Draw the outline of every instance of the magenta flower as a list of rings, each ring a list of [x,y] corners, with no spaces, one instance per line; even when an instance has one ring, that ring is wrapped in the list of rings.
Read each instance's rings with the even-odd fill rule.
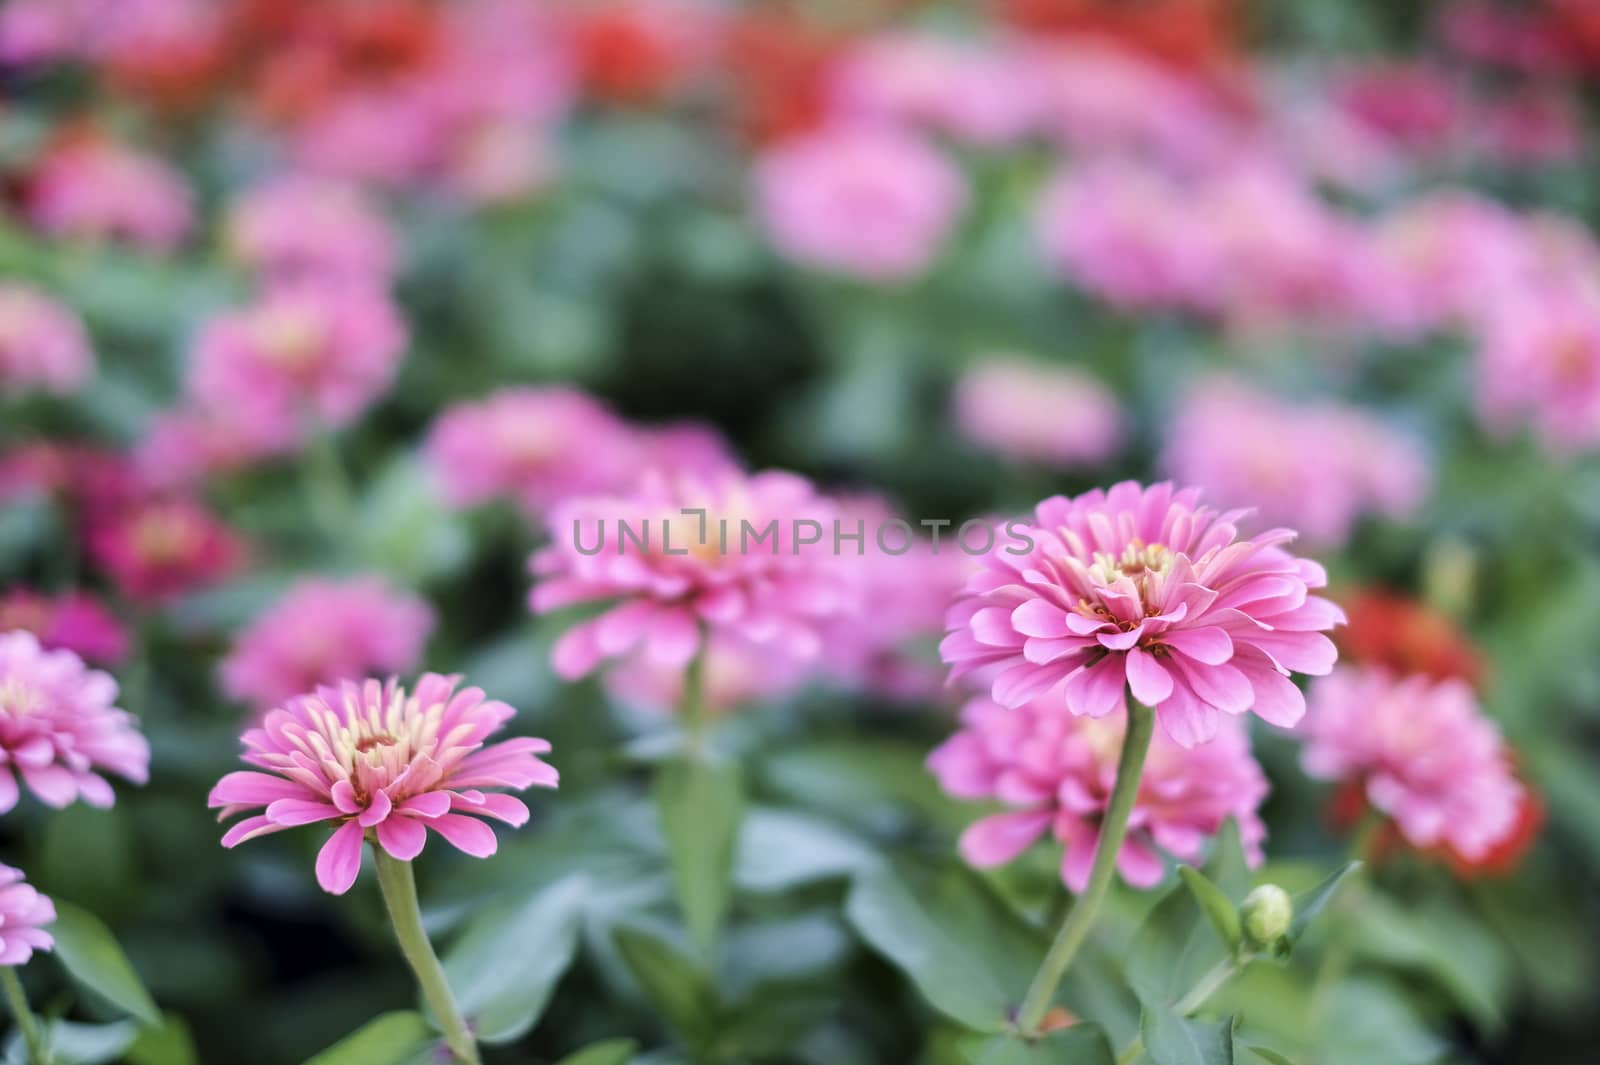
[[[1505,745],[1495,724],[1482,714],[1469,685],[1455,678],[1438,681],[1420,674],[1399,678],[1377,668],[1341,668],[1312,686],[1301,761],[1307,773],[1325,779],[1361,782],[1370,805],[1389,816],[1409,842],[1420,849],[1444,843],[1468,861],[1481,858],[1515,829],[1524,793],[1512,770]]]
[[[499,391],[483,400],[449,407],[433,426],[424,450],[443,498],[453,506],[472,506],[503,495],[517,501],[525,511],[539,516],[564,499],[613,491],[631,479],[649,456],[641,447],[636,432],[601,402],[578,390],[560,387],[515,387]]]
[[[200,408],[243,425],[254,439],[273,438],[288,448],[316,427],[341,428],[356,420],[391,384],[407,342],[407,329],[393,301],[376,288],[364,284],[296,285],[273,289],[256,304],[212,319],[201,331],[195,345],[188,389]]]
[[[88,532],[89,554],[124,595],[142,603],[159,603],[218,582],[233,573],[243,561],[246,551],[243,539],[198,502],[179,498],[143,500],[94,518]]]
[[[1295,533],[1281,528],[1241,541],[1235,524],[1247,511],[1220,513],[1199,505],[1199,490],[1122,482],[1107,492],[1096,489],[1075,498],[1053,497],[1038,505],[1032,530],[1033,549],[1020,557],[1004,549],[988,554],[947,617],[950,632],[940,646],[953,678],[969,675],[990,686],[994,700],[1011,708],[1041,697],[1061,701],[1074,713],[1098,718],[1126,707],[1125,692],[1154,709],[1167,734],[1187,748],[1216,737],[1224,715],[1250,712],[1288,728],[1304,715],[1304,697],[1289,678],[1292,672],[1323,674],[1332,669],[1337,651],[1323,632],[1344,620],[1337,605],[1307,593],[1326,584],[1323,568],[1282,549]]]
[[[49,235],[74,239],[123,241],[151,251],[168,251],[178,246],[190,229],[193,216],[192,195],[182,177],[157,157],[146,155],[93,133],[65,139],[49,152],[30,184],[26,213],[34,225]]]
[[[148,778],[149,748],[132,715],[114,706],[118,688],[111,675],[87,668],[78,656],[67,650],[46,651],[31,632],[18,631],[0,634],[0,813],[12,810],[19,798],[18,778],[42,802],[59,809],[78,799],[100,808],[114,805],[114,791],[101,772],[110,772],[142,785]]]
[[[51,950],[54,945],[53,936],[42,927],[56,921],[56,912],[52,901],[23,880],[23,871],[0,863],[0,966],[19,966],[29,961],[34,950]]]
[[[19,283],[0,283],[0,392],[27,392],[35,389],[64,395],[77,390],[92,377],[95,359],[83,325],[74,313],[33,286]]]
[[[0,596],[0,632],[23,630],[32,632],[46,649],[66,649],[93,663],[104,666],[115,666],[127,655],[129,635],[122,625],[99,600],[84,592],[70,591],[54,597],[47,597],[25,588],[16,588]]]
[[[233,204],[227,216],[225,240],[235,260],[277,279],[304,277],[382,281],[394,271],[396,256],[395,239],[389,224],[357,188],[333,180],[292,173],[248,192]]]
[[[698,654],[705,632],[729,631],[755,643],[770,644],[796,658],[814,659],[822,645],[820,626],[845,607],[846,587],[825,538],[832,535],[832,509],[803,477],[774,470],[753,475],[726,471],[705,476],[650,474],[627,496],[576,499],[557,509],[552,522],[554,542],[533,556],[531,568],[539,579],[529,600],[537,614],[580,603],[611,602],[611,609],[566,631],[553,650],[553,667],[563,678],[574,679],[593,671],[602,661],[640,649],[657,666],[681,670]],[[800,542],[815,530],[796,522],[814,522],[819,541],[809,546]],[[685,508],[704,509],[704,518],[683,512]]]
[[[756,198],[759,217],[778,251],[798,264],[881,283],[903,282],[926,271],[967,203],[968,193],[962,173],[930,146],[909,133],[886,127],[853,127],[823,130],[772,148],[756,163]]]
[[[947,793],[962,799],[996,800],[1010,809],[977,821],[961,835],[960,850],[968,864],[985,869],[1011,861],[1047,833],[1064,847],[1060,878],[1073,892],[1082,892],[1088,881],[1100,838],[1100,826],[1114,786],[1126,722],[1124,711],[1095,719],[1072,714],[1056,700],[1036,700],[1011,709],[979,696],[962,709],[960,730],[931,754],[927,763]],[[1117,857],[1117,870],[1129,885],[1151,887],[1164,876],[1163,851],[1191,864],[1200,860],[1205,843],[1231,818],[1237,822],[1249,862],[1259,864],[1265,829],[1257,812],[1269,789],[1264,774],[1252,757],[1242,721],[1231,719],[1221,724],[1213,741],[1189,751],[1159,733],[1153,737],[1129,823],[1129,833]]]
[[[242,700],[263,711],[282,704],[295,695],[342,680],[410,672],[417,665],[434,620],[432,611],[421,598],[394,590],[378,577],[360,577],[341,581],[312,579],[297,582],[271,607],[241,632],[220,667],[223,691],[231,698]]]
[[[341,895],[353,885],[360,870],[362,844],[369,836],[393,858],[408,862],[423,850],[429,829],[466,854],[487,858],[498,848],[495,833],[481,818],[493,818],[518,828],[530,818],[527,806],[514,796],[481,788],[556,787],[558,772],[536,756],[550,751],[547,741],[524,736],[485,746],[485,740],[516,713],[508,704],[487,699],[480,688],[456,689],[461,677],[427,673],[409,693],[395,681],[348,681],[291,699],[243,734],[244,761],[257,769],[227,773],[211,791],[207,805],[220,808],[219,820],[264,806],[264,811],[236,823],[221,839],[224,847],[303,824],[335,822],[337,826],[315,862],[318,882],[325,891]]]
[[[957,384],[953,399],[956,422],[964,434],[976,443],[1013,458],[1056,465],[1095,464],[1112,456],[1122,438],[1122,413],[1114,395],[1091,375],[1078,369],[1013,359],[986,359],[969,370]]]

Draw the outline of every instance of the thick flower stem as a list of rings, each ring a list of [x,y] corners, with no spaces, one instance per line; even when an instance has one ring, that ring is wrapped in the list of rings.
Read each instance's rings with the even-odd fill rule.
[[[707,652],[704,648],[694,657],[686,668],[681,711],[681,721],[685,734],[685,755],[695,764],[704,763],[706,754],[707,710],[705,699],[705,676]]]
[[[380,888],[401,950],[416,975],[424,997],[437,1019],[446,1043],[456,1060],[467,1065],[481,1065],[475,1042],[457,1006],[440,963],[423,928],[411,863],[390,857],[381,847],[374,847]]]
[[[0,967],[0,989],[3,993],[10,1011],[27,1047],[29,1065],[48,1065],[48,1059],[37,1023],[28,1005],[24,990],[13,966]]]
[[[1037,973],[1017,1014],[1016,1031],[1025,1038],[1035,1038],[1061,979],[1086,936],[1110,886],[1135,800],[1155,721],[1154,710],[1136,703],[1129,707],[1128,721],[1114,788],[1103,819],[1099,841],[1088,884],[1068,914]]]

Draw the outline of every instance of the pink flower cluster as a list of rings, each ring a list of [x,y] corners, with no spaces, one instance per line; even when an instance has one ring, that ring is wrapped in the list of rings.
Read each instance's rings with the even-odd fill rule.
[[[1059,466],[1090,465],[1108,460],[1122,442],[1123,416],[1115,396],[1090,373],[1068,366],[1055,366],[1018,359],[1000,357],[981,360],[958,381],[953,398],[955,422],[971,440],[1008,457]]]
[[[1219,513],[1200,505],[1198,490],[1124,483],[1069,499],[1056,496],[1038,505],[1032,525],[1033,550],[1020,557],[1000,550],[987,556],[948,615],[949,634],[940,646],[953,678],[970,677],[1002,705],[1013,708],[1042,697],[1063,704],[1075,714],[1101,718],[1126,707],[1126,693],[1155,710],[1168,735],[1187,748],[1215,739],[1225,716],[1252,712],[1273,723],[1293,727],[1306,707],[1290,673],[1326,674],[1333,666],[1336,648],[1323,633],[1344,619],[1337,605],[1308,593],[1326,584],[1323,568],[1283,549],[1295,534],[1282,528],[1241,540],[1236,525],[1246,511]]]
[[[29,961],[34,950],[51,950],[54,945],[53,936],[42,927],[56,921],[56,910],[51,900],[23,881],[23,871],[0,863],[0,966],[19,966]]]
[[[75,392],[93,376],[94,357],[85,328],[75,314],[30,284],[0,282],[0,394],[40,390],[60,394]]]
[[[156,495],[90,515],[87,536],[90,556],[125,596],[143,603],[162,603],[217,582],[236,571],[246,558],[246,547],[242,538],[201,503],[193,499]]]
[[[1301,730],[1305,743],[1301,761],[1308,774],[1325,779],[1360,782],[1371,805],[1389,817],[1411,844],[1422,849],[1444,844],[1470,862],[1482,858],[1515,828],[1523,796],[1498,729],[1480,710],[1470,687],[1458,679],[1437,680],[1421,675],[1397,677],[1379,668],[1341,668],[1316,683],[1311,691],[1309,711]]]
[[[343,580],[304,579],[293,584],[284,595],[237,636],[232,651],[220,665],[222,688],[230,698],[246,701],[258,711],[266,711],[318,686],[367,676],[407,673],[416,667],[434,620],[432,611],[421,598],[394,590],[378,577],[359,577]]]
[[[341,895],[353,885],[360,870],[363,841],[369,838],[392,857],[407,862],[421,853],[430,830],[464,853],[482,858],[498,849],[494,832],[481,818],[495,819],[517,828],[529,819],[528,807],[513,795],[483,789],[523,790],[531,786],[556,787],[558,772],[538,757],[551,749],[547,741],[521,737],[485,745],[488,738],[516,713],[476,688],[457,690],[460,678],[428,673],[409,692],[394,681],[347,681],[293,698],[244,733],[244,761],[255,769],[229,773],[212,789],[208,801],[223,820],[254,809],[263,809],[232,826],[222,838],[224,847],[300,825],[333,822],[337,827],[317,855],[316,876],[324,891]]]
[[[962,799],[999,801],[1008,811],[985,817],[967,828],[960,840],[961,855],[974,867],[989,868],[1012,860],[1047,834],[1064,848],[1060,878],[1075,893],[1085,889],[1100,841],[1101,824],[1114,786],[1126,722],[1125,710],[1097,718],[1077,716],[1056,700],[1040,699],[1007,708],[980,696],[963,708],[960,729],[931,754],[927,762],[945,792]],[[1224,720],[1211,742],[1190,751],[1158,732],[1152,741],[1116,869],[1128,884],[1142,888],[1154,886],[1164,875],[1163,853],[1193,864],[1200,860],[1206,843],[1231,818],[1237,822],[1250,864],[1259,864],[1265,829],[1257,812],[1269,789],[1264,774],[1252,757],[1242,721]]]
[[[1334,403],[1287,403],[1229,378],[1211,378],[1194,386],[1183,400],[1169,431],[1162,467],[1180,482],[1200,486],[1213,496],[1256,506],[1265,521],[1291,526],[1317,545],[1342,545],[1360,515],[1373,511],[1398,520],[1415,512],[1429,490],[1430,466],[1416,442],[1355,407]]]
[[[86,668],[78,656],[67,650],[45,650],[31,632],[19,631],[0,634],[0,814],[14,808],[20,797],[19,781],[44,804],[59,808],[81,799],[95,807],[113,806],[114,792],[102,773],[109,772],[141,785],[148,779],[149,748],[132,715],[114,706],[118,686],[109,674]]]
[[[32,179],[27,196],[27,216],[32,223],[50,236],[93,241],[122,241],[146,250],[165,252],[176,248],[189,232],[193,221],[192,196],[182,177],[157,157],[142,154],[94,132],[66,138],[48,152]]]
[[[101,602],[87,593],[71,591],[50,598],[25,588],[14,588],[0,595],[0,632],[23,630],[34,633],[43,648],[68,650],[89,662],[104,666],[114,666],[123,660],[128,650],[129,638],[126,630]]]
[[[234,259],[268,277],[282,281],[311,278],[325,283],[346,280],[380,283],[394,272],[397,256],[396,239],[386,219],[373,206],[358,187],[327,178],[290,173],[250,190],[231,205],[225,224],[225,243]]]

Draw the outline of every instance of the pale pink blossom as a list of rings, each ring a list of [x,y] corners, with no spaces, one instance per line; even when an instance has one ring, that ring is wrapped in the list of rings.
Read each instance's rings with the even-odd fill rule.
[[[1199,504],[1199,490],[1122,482],[1106,492],[1097,489],[1072,499],[1056,496],[1038,504],[1030,532],[1034,546],[1019,556],[1008,547],[988,554],[949,613],[941,651],[953,678],[972,676],[1002,705],[1015,707],[1040,697],[1066,705],[1073,713],[1099,718],[1126,706],[1126,693],[1153,709],[1168,735],[1187,748],[1215,738],[1225,716],[1253,712],[1270,722],[1291,728],[1304,713],[1304,700],[1290,673],[1327,674],[1337,653],[1324,632],[1344,619],[1337,605],[1307,593],[1327,583],[1322,567],[1285,551],[1295,532],[1279,528],[1242,540],[1236,525],[1249,511],[1216,512]]]
[[[392,588],[379,577],[358,577],[343,580],[309,579],[298,581],[236,637],[232,651],[219,666],[223,690],[229,697],[247,702],[264,711],[321,685],[373,675],[409,674],[418,664],[434,621],[433,612],[421,598]]]
[[[968,194],[963,174],[936,150],[909,132],[889,127],[863,125],[828,128],[782,143],[766,152],[755,164],[756,208],[759,219],[779,253],[801,265],[881,283],[903,282],[924,273],[931,265],[966,205]]]
[[[394,271],[397,254],[393,229],[358,188],[330,179],[291,173],[249,190],[231,205],[225,223],[225,242],[233,257],[247,266],[278,279],[310,276],[325,281],[351,278],[382,283]]]
[[[1477,402],[1480,418],[1491,431],[1502,436],[1529,425],[1546,448],[1557,453],[1584,451],[1600,446],[1600,290],[1589,287],[1577,291],[1566,285],[1518,293],[1487,309],[1479,328],[1476,364]]]
[[[449,124],[434,86],[414,76],[391,80],[383,86],[344,91],[321,105],[292,131],[292,146],[295,162],[302,169],[353,182],[394,188],[420,182],[435,170],[448,142]]]
[[[1390,817],[1409,842],[1420,849],[1444,843],[1469,861],[1480,858],[1514,829],[1524,793],[1511,768],[1506,748],[1495,724],[1483,715],[1469,685],[1458,679],[1435,680],[1421,675],[1397,677],[1381,669],[1340,668],[1313,685],[1302,731],[1306,740],[1301,762],[1309,774],[1324,779],[1360,782],[1370,805]]]
[[[51,950],[54,945],[53,936],[42,927],[56,921],[56,910],[51,900],[26,883],[21,870],[0,863],[0,966],[19,966],[29,961],[34,950]]]
[[[85,592],[71,591],[52,596],[46,596],[27,588],[14,588],[0,596],[0,632],[20,630],[32,632],[46,650],[64,649],[73,652],[88,662],[104,666],[113,666],[125,659],[130,639],[125,628],[98,599]]]
[[[68,650],[45,650],[31,631],[0,633],[0,813],[11,810],[19,800],[19,783],[46,805],[60,809],[79,799],[95,807],[111,807],[116,799],[112,787],[101,773],[112,773],[140,785],[147,781],[150,750],[132,715],[116,707],[117,683],[109,674],[87,668],[77,655]]]
[[[253,305],[218,315],[204,325],[195,341],[188,385],[191,397],[201,409],[239,425],[250,437],[289,449],[317,428],[342,428],[359,418],[391,385],[408,340],[407,328],[391,298],[376,288],[365,285],[295,285],[272,289]]]
[[[1189,390],[1172,421],[1161,466],[1179,482],[1199,486],[1212,496],[1255,506],[1264,521],[1295,527],[1309,541],[1326,546],[1345,543],[1359,517],[1372,512],[1400,520],[1417,511],[1432,481],[1428,460],[1417,441],[1360,409],[1335,402],[1290,403],[1230,378],[1207,378]]]
[[[1101,824],[1114,786],[1126,725],[1125,710],[1098,718],[1076,716],[1058,701],[1041,699],[1008,708],[980,696],[963,708],[960,730],[931,754],[927,763],[946,792],[961,799],[997,801],[1008,809],[975,822],[961,835],[960,850],[967,863],[983,869],[1009,862],[1047,834],[1065,849],[1060,866],[1062,881],[1075,893],[1085,889],[1100,841]],[[1213,741],[1189,751],[1159,732],[1152,738],[1124,843],[1115,863],[1123,880],[1139,889],[1154,886],[1165,875],[1164,854],[1197,865],[1207,843],[1230,818],[1237,822],[1249,864],[1260,864],[1265,828],[1257,812],[1269,789],[1265,776],[1253,758],[1242,720],[1223,721]]]
[[[956,386],[953,401],[956,422],[968,439],[1009,457],[1054,465],[1090,465],[1106,461],[1120,445],[1124,420],[1115,396],[1091,374],[1078,368],[1003,357],[985,359],[966,372]]]
[[[87,334],[79,318],[69,309],[30,284],[0,282],[0,392],[27,392],[35,389],[63,395],[78,390],[93,376],[95,361]]]
[[[753,704],[770,704],[796,693],[810,676],[808,666],[771,643],[757,643],[730,632],[714,635],[705,642],[697,697],[706,709],[722,715]],[[678,712],[684,705],[688,675],[681,667],[660,664],[643,655],[633,655],[605,673],[603,680],[607,692],[624,704],[648,713],[669,714]]]
[[[532,569],[538,579],[529,602],[535,612],[543,613],[580,603],[611,603],[607,611],[568,630],[556,643],[551,658],[557,674],[571,680],[593,671],[602,661],[639,651],[658,667],[681,670],[698,654],[707,634],[730,632],[801,659],[814,659],[823,646],[822,625],[848,606],[845,586],[831,552],[833,509],[804,478],[784,472],[691,474],[650,472],[629,494],[574,499],[556,509],[551,524],[553,543],[533,556]]]
[[[236,472],[262,459],[282,453],[290,440],[285,427],[277,424],[262,425],[230,418],[225,412],[182,406],[154,415],[133,450],[134,465],[144,483],[161,491],[192,490],[212,477]]]
[[[221,839],[224,847],[300,825],[333,822],[337,827],[317,855],[316,872],[319,885],[333,895],[347,892],[359,874],[363,843],[369,838],[393,858],[409,862],[423,850],[429,829],[469,856],[488,857],[498,849],[494,831],[481,818],[492,818],[518,828],[530,818],[528,807],[514,796],[490,789],[523,790],[531,786],[556,787],[558,772],[538,757],[551,749],[545,740],[521,736],[485,746],[486,739],[516,714],[512,708],[474,688],[456,691],[461,678],[427,673],[410,692],[395,681],[347,681],[290,699],[243,734],[243,761],[256,768],[226,774],[211,791],[208,801],[223,820],[260,807],[265,809],[233,825]]]
[[[73,239],[122,241],[151,251],[170,251],[180,244],[191,228],[194,211],[191,192],[182,176],[159,159],[93,133],[65,138],[48,152],[27,189],[27,216],[34,225],[50,235]]]

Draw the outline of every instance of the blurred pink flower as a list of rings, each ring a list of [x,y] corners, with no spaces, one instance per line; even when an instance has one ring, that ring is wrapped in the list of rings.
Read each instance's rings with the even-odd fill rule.
[[[1344,619],[1337,605],[1307,593],[1326,584],[1323,568],[1282,549],[1295,533],[1280,528],[1241,541],[1235,524],[1247,511],[1220,513],[1199,505],[1199,490],[1122,482],[1107,492],[1096,489],[1073,499],[1056,496],[1039,504],[1031,532],[1034,548],[1020,557],[1004,549],[988,554],[949,613],[941,651],[954,679],[975,673],[1000,704],[1013,707],[1041,697],[1063,702],[1075,714],[1100,717],[1126,707],[1126,691],[1154,710],[1168,735],[1187,748],[1216,737],[1224,715],[1252,712],[1275,724],[1292,727],[1304,713],[1304,700],[1290,673],[1324,674],[1332,668],[1337,652],[1323,632]]]
[[[61,394],[72,393],[88,382],[94,372],[94,357],[87,334],[81,322],[73,312],[32,285],[0,282],[0,392],[24,392],[35,389]]]
[[[728,632],[801,659],[814,659],[822,647],[821,626],[845,607],[846,589],[829,548],[834,510],[802,476],[775,471],[747,475],[732,471],[702,475],[650,473],[626,496],[576,498],[556,508],[551,524],[554,543],[535,554],[530,565],[538,580],[529,599],[534,612],[543,613],[580,603],[608,601],[614,605],[599,616],[575,625],[557,641],[551,658],[559,676],[573,680],[591,672],[604,660],[639,650],[658,667],[681,670],[700,652],[705,635]],[[798,523],[815,522],[819,543],[801,544]],[[704,516],[683,511],[702,508]]]
[[[292,172],[245,192],[228,210],[224,242],[235,259],[274,278],[353,279],[381,283],[395,270],[396,240],[389,224],[358,188],[337,181]]]
[[[87,444],[32,439],[0,454],[0,501],[16,496],[35,493],[59,497],[64,504],[91,515],[100,515],[137,500],[145,487],[126,455],[119,452]]]
[[[34,950],[51,950],[54,945],[53,936],[42,927],[56,921],[56,910],[51,900],[23,881],[23,871],[0,863],[0,966],[19,966],[29,961]]]
[[[18,631],[0,634],[0,813],[11,810],[19,800],[18,778],[38,800],[58,809],[80,799],[95,807],[111,807],[116,799],[111,785],[99,772],[108,771],[140,785],[148,779],[149,748],[132,715],[114,706],[118,684],[109,674],[87,668],[78,656],[67,650],[45,650],[32,632]]]
[[[93,518],[88,529],[89,555],[125,596],[142,603],[159,603],[216,583],[233,573],[244,560],[245,546],[241,538],[207,509],[191,499],[148,499]]]
[[[420,182],[435,168],[447,142],[448,128],[433,87],[419,78],[392,79],[382,87],[347,90],[321,104],[293,132],[293,155],[300,168],[351,182],[396,187]]]
[[[394,590],[379,577],[360,577],[343,580],[306,579],[299,581],[236,637],[232,650],[220,665],[223,691],[231,698],[246,701],[259,710],[267,710],[320,685],[372,675],[407,673],[417,666],[434,620],[432,611],[421,598]]]
[[[1478,407],[1481,419],[1491,431],[1502,435],[1529,424],[1545,447],[1560,454],[1593,449],[1600,444],[1600,289],[1565,286],[1546,286],[1503,299],[1488,309],[1479,328],[1476,367]]]
[[[446,186],[470,204],[495,205],[512,203],[541,191],[555,179],[558,170],[555,150],[545,132],[512,120],[482,121],[464,131],[455,141],[446,161],[444,178]]]
[[[218,315],[205,325],[196,339],[188,384],[190,393],[201,409],[235,423],[253,439],[274,442],[287,449],[316,428],[342,428],[359,418],[391,385],[408,340],[407,329],[394,302],[378,289],[365,285],[296,285],[273,289],[252,306]]]
[[[953,399],[956,422],[966,437],[1007,457],[1056,465],[1091,465],[1107,460],[1121,444],[1122,413],[1114,395],[1090,374],[1077,368],[1006,358],[986,358],[968,370],[956,386]]]
[[[855,126],[824,129],[783,143],[767,151],[755,164],[756,210],[777,251],[801,265],[881,283],[906,281],[928,269],[967,203],[968,194],[963,174],[936,150],[908,132],[889,127]]]
[[[1470,862],[1482,857],[1515,828],[1523,793],[1510,765],[1499,731],[1481,712],[1469,685],[1455,678],[1438,681],[1419,675],[1398,678],[1380,669],[1344,667],[1315,683],[1310,692],[1302,764],[1308,774],[1324,779],[1363,781],[1367,801],[1391,818],[1408,841],[1421,849],[1444,843]]]
[[[456,848],[475,857],[488,857],[498,849],[494,832],[480,817],[496,819],[518,828],[530,818],[527,806],[514,796],[483,788],[556,787],[559,773],[538,757],[551,749],[545,740],[520,737],[485,746],[485,740],[516,713],[508,704],[487,699],[480,688],[456,690],[460,677],[423,674],[410,694],[395,681],[347,681],[293,698],[243,734],[244,761],[257,769],[227,773],[210,792],[207,805],[220,808],[220,820],[263,806],[265,810],[236,823],[221,839],[224,847],[296,826],[333,821],[338,826],[319,852],[315,869],[320,887],[334,895],[348,892],[360,872],[362,844],[369,836],[392,857],[407,862],[422,852],[430,828]]]
[[[261,459],[281,453],[288,444],[281,427],[252,425],[229,418],[225,412],[179,407],[152,417],[133,452],[134,465],[145,484],[163,491],[196,489],[211,477],[236,472]]]
[[[961,715],[962,728],[930,755],[927,763],[947,793],[962,799],[996,800],[1010,809],[975,822],[961,835],[960,850],[967,863],[984,869],[1011,861],[1047,833],[1064,847],[1060,878],[1075,893],[1085,888],[1100,839],[1100,823],[1113,789],[1127,716],[1122,709],[1102,718],[1079,717],[1055,700],[1039,699],[1008,709],[981,695],[967,704]],[[1200,861],[1205,844],[1230,818],[1236,820],[1250,865],[1260,864],[1265,828],[1257,812],[1269,789],[1264,774],[1252,757],[1242,721],[1223,721],[1213,741],[1189,751],[1159,732],[1153,737],[1117,867],[1123,879],[1133,887],[1150,888],[1164,877],[1163,851],[1191,864]]]
[[[1430,488],[1431,474],[1428,459],[1415,441],[1357,408],[1336,403],[1289,403],[1228,378],[1206,378],[1188,392],[1172,422],[1163,455],[1162,468],[1180,482],[1199,486],[1212,496],[1255,506],[1265,521],[1294,527],[1308,540],[1320,545],[1342,545],[1362,513],[1377,512],[1397,520],[1417,511]]]
[[[52,61],[75,54],[80,46],[80,4],[72,0],[13,0],[0,6],[0,63],[19,66]]]
[[[93,133],[66,137],[48,152],[29,185],[26,214],[34,225],[53,236],[75,239],[122,241],[152,251],[171,251],[186,237],[193,220],[192,195],[182,176],[157,157],[147,155]]]
[[[49,598],[27,588],[15,588],[0,596],[0,632],[21,630],[33,633],[47,650],[66,649],[92,663],[104,666],[116,666],[127,655],[129,639],[124,627],[99,600],[82,591],[69,591]]]
[[[770,703],[796,692],[808,678],[808,667],[774,644],[749,641],[730,631],[710,636],[703,647],[704,663],[699,696],[706,708],[715,713],[727,713],[752,704]],[[604,674],[604,685],[608,693],[621,702],[648,713],[673,714],[682,709],[688,673],[681,667],[659,664],[646,656],[635,654]]]
[[[1468,116],[1469,104],[1445,71],[1425,61],[1367,63],[1348,66],[1335,74],[1329,87],[1330,95],[1349,115],[1409,151],[1436,154],[1450,149]]]
[[[1584,150],[1584,128],[1582,116],[1573,97],[1547,86],[1500,95],[1478,104],[1473,115],[1474,128],[1482,148],[1490,157],[1510,166],[1546,165],[1577,161]]]
[[[441,414],[429,434],[424,453],[443,498],[453,506],[472,506],[501,496],[513,498],[530,514],[542,514],[550,507],[570,497],[612,491],[629,480],[645,458],[634,430],[600,401],[578,390],[564,387],[513,386],[478,401],[453,405]]]

